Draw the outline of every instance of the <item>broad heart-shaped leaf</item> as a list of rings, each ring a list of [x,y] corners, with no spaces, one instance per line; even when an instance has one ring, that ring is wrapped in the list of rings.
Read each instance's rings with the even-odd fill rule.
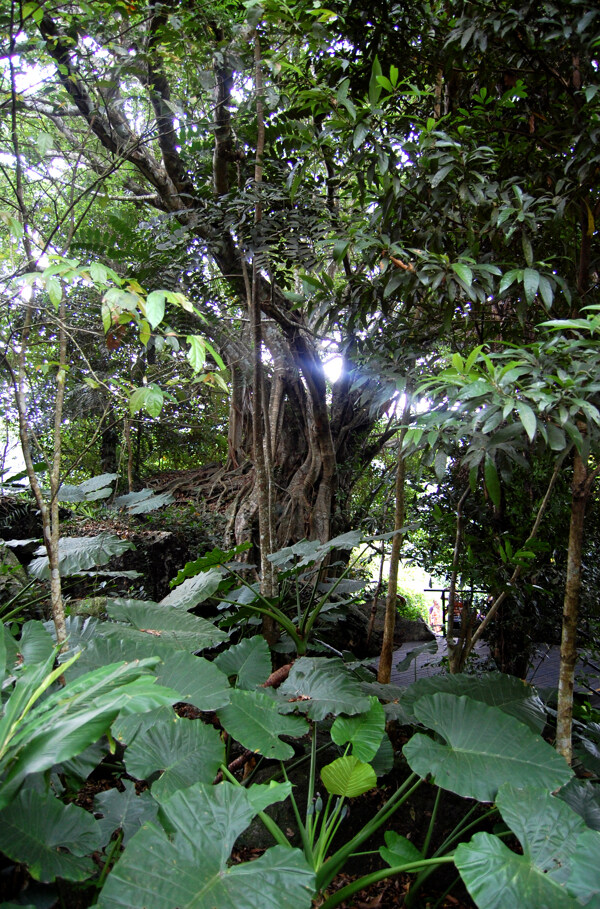
[[[159,778],[152,786],[153,796],[166,798],[178,790],[199,782],[211,783],[225,757],[224,745],[218,732],[212,726],[174,716],[169,722],[163,722],[137,734],[132,744],[126,749],[125,762],[128,773],[139,779],[147,779],[157,772],[162,772]]]
[[[497,707],[507,714],[511,715],[528,726],[534,731],[541,732],[546,724],[546,710],[541,700],[533,688],[528,684],[515,677],[496,672],[492,672],[480,677],[464,674],[442,675],[418,680],[407,689],[401,700],[401,704],[408,712],[412,713],[414,705],[421,697],[441,692],[457,695],[464,695],[493,707]]]
[[[179,609],[190,610],[213,595],[219,586],[223,578],[220,569],[215,567],[207,571],[185,580],[160,601],[160,605],[175,607]]]
[[[312,657],[302,657],[294,663],[288,678],[278,690],[282,697],[295,700],[287,709],[297,709],[308,714],[311,719],[318,721],[323,719],[329,714],[345,714],[352,715],[366,712],[370,706],[370,701],[364,694],[360,682],[352,677],[342,660],[338,658]]]
[[[111,533],[104,532],[95,537],[84,537],[76,538],[62,537],[59,542],[59,553],[60,571],[62,576],[70,576],[94,567],[105,565],[115,556],[135,547],[129,540],[123,540]],[[33,560],[29,566],[29,571],[32,576],[38,579],[49,579],[50,575],[47,555],[42,555],[45,548],[41,547],[36,552],[39,557]]]
[[[231,690],[227,677],[218,666],[202,657],[194,656],[186,652],[180,651],[164,657],[162,663],[155,670],[158,683],[180,692],[180,701],[187,701],[203,711],[211,711],[219,709],[229,703]]]
[[[310,731],[307,722],[301,717],[282,716],[279,712],[277,702],[264,692],[233,689],[231,693],[229,704],[217,711],[218,717],[228,733],[246,748],[261,754],[266,757],[286,760],[294,754],[292,746],[282,741],[280,736],[300,737]]]
[[[423,860],[424,856],[406,837],[399,834],[394,831],[386,831],[384,836],[386,845],[379,848],[379,852],[382,858],[392,867],[415,862]]]
[[[41,622],[36,620],[32,620],[24,623],[21,632],[21,638],[18,645],[19,652],[25,665],[30,665],[45,662],[54,650],[54,641],[52,637]]]
[[[109,616],[116,621],[130,624],[139,631],[144,631],[169,642],[175,642],[181,645],[181,649],[198,650],[213,647],[227,639],[227,635],[211,623],[199,617],[189,614],[184,610],[171,606],[119,599],[115,599],[107,608]]]
[[[385,730],[385,712],[377,697],[371,697],[369,710],[364,713],[350,717],[338,716],[331,727],[331,738],[337,745],[343,745],[350,741],[352,747],[352,754],[363,761],[371,761],[379,749]]]
[[[0,851],[14,861],[27,865],[30,873],[37,881],[50,882],[59,877],[69,880],[80,881],[92,876],[95,870],[92,859],[84,857],[102,847],[102,835],[97,822],[90,813],[74,805],[65,806],[52,795],[42,796],[31,788],[21,792],[10,805],[0,812]]]
[[[566,882],[570,873],[570,859],[576,848],[577,837],[588,829],[581,817],[570,809],[566,803],[546,791],[531,787],[517,788],[508,784],[500,788],[496,801],[504,821],[516,835],[523,849],[523,855],[528,858],[535,869],[562,884]],[[600,849],[600,835],[598,835],[598,846]],[[600,876],[597,882],[600,888]]]
[[[249,638],[245,638],[239,643],[232,646],[216,658],[215,663],[227,677],[236,676],[236,687],[249,690],[255,689],[269,677],[272,667],[271,657],[267,641],[261,636],[256,636]]]
[[[514,854],[498,837],[485,833],[477,833],[468,844],[459,844],[455,854],[455,863],[468,890],[479,909],[538,909],[579,909],[582,904],[568,894],[562,886],[547,875],[540,873],[526,856]]]
[[[130,780],[124,780],[124,792],[113,789],[98,794],[94,800],[94,812],[103,815],[98,821],[104,844],[108,842],[114,831],[118,829],[123,831],[123,845],[140,829],[142,824],[155,819],[158,812],[158,803],[147,789],[137,796],[134,782]]]
[[[583,820],[586,826],[594,830],[600,831],[600,787],[589,781],[579,780],[574,778],[557,792],[557,797],[565,801]]]
[[[424,777],[431,774],[437,785],[463,796],[489,802],[493,801],[500,786],[510,781],[521,787],[530,785],[550,790],[560,787],[570,779],[572,772],[562,757],[549,745],[520,722],[500,710],[468,698],[441,693],[419,699],[413,708],[418,720],[442,736],[449,744],[443,744],[420,734],[414,735],[404,748],[404,755],[413,771]]]
[[[147,824],[133,837],[123,855],[109,876],[98,901],[99,909],[131,909],[134,905],[147,909],[281,909],[310,909],[316,878],[300,850],[278,846],[269,849],[256,861],[227,867],[227,861],[235,841],[257,813],[245,789],[225,782],[213,787],[199,784],[176,793],[163,803],[159,817],[162,826]]]
[[[351,798],[361,795],[373,788],[377,785],[377,778],[374,770],[371,765],[360,760],[352,755],[347,755],[337,759],[329,764],[324,766],[321,771],[321,779],[328,793]]]

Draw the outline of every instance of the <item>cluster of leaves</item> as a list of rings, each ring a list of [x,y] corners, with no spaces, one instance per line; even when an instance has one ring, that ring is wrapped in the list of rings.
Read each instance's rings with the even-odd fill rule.
[[[95,881],[91,852],[105,851],[105,868],[97,882],[100,907],[139,905],[162,907],[209,899],[210,905],[251,907],[259,894],[263,905],[308,909],[315,894],[324,892],[351,855],[405,804],[420,780],[433,777],[439,787],[494,807],[522,844],[522,852],[514,852],[492,833],[471,832],[473,810],[439,849],[432,854],[389,829],[381,846],[382,870],[325,899],[324,905],[331,909],[374,880],[403,871],[417,874],[416,891],[434,867],[453,861],[479,907],[487,909],[509,885],[520,905],[591,906],[600,890],[594,856],[600,846],[597,789],[577,781],[563,759],[539,736],[548,716],[535,691],[510,676],[446,677],[422,680],[405,691],[379,686],[337,658],[301,657],[278,689],[263,687],[271,673],[271,655],[263,637],[248,637],[211,657],[211,649],[225,641],[222,630],[188,613],[190,601],[177,605],[117,601],[109,609],[111,623],[70,621],[70,648],[56,668],[52,638],[38,622],[27,623],[18,643],[5,634],[0,640],[7,676],[2,699],[0,771],[1,850],[13,860],[26,864],[36,881]],[[309,739],[309,796],[305,808],[296,801],[290,781],[241,784],[228,769],[224,740],[209,722],[175,717],[169,705],[183,700],[207,715],[215,713],[231,740],[264,759],[289,762]],[[386,718],[397,718],[418,728],[402,751],[409,777],[373,817],[332,851],[332,835],[344,831],[345,802],[373,788],[395,760],[385,729]],[[95,797],[94,816],[65,802],[64,782],[77,788],[111,746],[125,784]],[[257,814],[277,842],[254,863],[228,864],[234,842]],[[291,796],[302,845],[295,848],[265,809]],[[317,730],[333,716],[329,737],[341,755],[317,770]],[[318,774],[328,796],[326,804],[314,794]],[[150,788],[136,796],[134,780],[145,780]],[[226,781],[213,782],[220,768]],[[484,823],[489,811],[474,822]]]

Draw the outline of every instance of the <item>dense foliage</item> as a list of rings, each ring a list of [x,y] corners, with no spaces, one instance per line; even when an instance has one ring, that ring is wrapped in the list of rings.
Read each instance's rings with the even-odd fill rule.
[[[478,640],[485,636],[499,668],[524,677],[535,642],[563,639],[556,747],[597,774],[598,728],[572,721],[572,682],[582,615],[590,645],[598,629],[596,551],[600,427],[599,334],[600,11],[584,0],[453,2],[222,0],[47,2],[6,0],[0,6],[0,233],[0,390],[6,431],[19,435],[30,493],[9,485],[3,463],[2,525],[33,580],[1,599],[0,669],[5,675],[0,723],[1,851],[39,881],[90,881],[100,906],[251,905],[308,906],[313,899],[332,909],[355,891],[330,892],[331,883],[363,841],[388,821],[422,779],[481,803],[446,841],[431,845],[440,796],[420,847],[389,829],[375,876],[417,872],[410,903],[436,865],[454,863],[477,906],[488,907],[512,880],[515,906],[597,905],[597,789],[578,783],[540,735],[556,718],[533,692],[503,675],[477,682],[459,674]],[[364,584],[354,576],[357,544],[377,549],[381,568],[369,594],[388,589],[388,618],[395,616],[396,579],[386,577],[390,547],[448,584],[449,678],[402,692],[375,682],[327,632],[349,615]],[[128,564],[136,532],[167,536],[177,524],[180,541],[167,597]],[[369,792],[396,764],[404,781],[363,827],[344,838],[345,800]],[[276,843],[257,862],[227,864],[238,835],[258,815]],[[69,803],[74,791],[104,764],[125,783],[95,800],[96,818]],[[265,809],[291,797],[297,837],[294,845]],[[253,752],[274,763],[262,784],[235,774]],[[94,594],[96,619],[65,613],[64,577],[72,599]],[[293,789],[292,756],[304,759],[310,781],[306,797]],[[512,851],[487,821],[499,813],[522,847]],[[413,727],[404,748],[387,738],[385,719]],[[162,854],[175,870],[146,881],[149,854]],[[53,619],[56,644],[33,616]],[[330,799],[317,795],[317,772]],[[326,738],[329,761],[316,760]],[[89,856],[102,855],[97,876]]]

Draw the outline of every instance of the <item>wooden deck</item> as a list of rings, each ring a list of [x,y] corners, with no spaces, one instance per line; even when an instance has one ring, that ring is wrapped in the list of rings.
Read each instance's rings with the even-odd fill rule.
[[[445,671],[442,661],[447,654],[446,640],[441,636],[436,638],[437,649],[436,653],[420,653],[407,670],[399,671],[397,667],[408,654],[421,646],[420,642],[408,642],[395,652],[392,664],[391,682],[400,686],[406,686],[418,679],[438,674]],[[560,648],[539,643],[526,678],[539,689],[549,689],[558,687]],[[591,702],[596,706],[600,706],[600,664],[585,665],[586,655],[582,650],[576,669],[577,676],[588,678],[576,685],[576,691],[589,694]],[[474,659],[483,663],[489,658],[489,649],[485,643],[476,645]]]

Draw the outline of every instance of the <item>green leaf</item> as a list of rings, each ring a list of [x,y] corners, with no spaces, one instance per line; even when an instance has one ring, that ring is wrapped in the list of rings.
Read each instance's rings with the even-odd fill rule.
[[[372,65],[372,70],[369,85],[369,103],[372,105],[376,105],[381,95],[381,87],[379,83],[379,80],[382,76],[381,66],[376,55]]]
[[[184,610],[176,607],[123,599],[116,599],[107,605],[107,613],[116,621],[128,623],[136,629],[168,641],[178,642],[183,650],[189,646],[196,650],[213,647],[225,640],[227,635],[207,620],[191,615]]]
[[[530,406],[519,400],[516,405],[520,420],[531,442],[534,440],[537,427],[537,421],[535,413]]]
[[[389,830],[385,832],[385,840],[386,846],[380,847],[379,852],[384,861],[391,867],[422,861],[424,858],[423,854],[416,848],[414,844],[405,837],[393,831]]]
[[[555,451],[563,451],[567,444],[565,433],[560,427],[552,423],[547,423],[546,426],[550,448]]]
[[[369,134],[370,130],[368,125],[364,122],[359,122],[356,127],[354,131],[353,138],[353,148],[356,149],[361,145]]]
[[[582,905],[567,894],[562,887],[546,875],[540,874],[531,864],[527,857],[513,853],[494,835],[478,832],[468,844],[460,844],[455,853],[455,863],[468,890],[479,909],[522,909],[526,907],[543,907],[547,909],[576,909]]]
[[[233,689],[230,696],[230,703],[216,712],[226,731],[244,747],[270,758],[286,760],[294,755],[292,746],[282,741],[280,735],[299,737],[310,731],[307,722],[302,717],[282,716],[279,712],[277,702],[264,692]]]
[[[160,772],[158,780],[152,784],[152,793],[157,798],[167,798],[175,792],[198,782],[211,783],[225,757],[224,745],[218,731],[211,726],[194,720],[182,719],[174,715],[171,721],[154,724],[151,728],[137,734],[132,744],[128,746],[125,756],[127,772],[138,779],[147,779],[155,773]]]
[[[145,514],[170,504],[175,501],[175,497],[170,493],[157,494],[151,489],[147,488],[139,491],[133,492],[118,497],[111,503],[115,508],[124,510],[129,514]]]
[[[371,765],[360,760],[355,755],[346,755],[321,768],[321,779],[326,789],[329,794],[352,798],[359,796],[377,786],[377,777]]]
[[[21,638],[18,645],[19,652],[25,666],[33,665],[46,662],[51,656],[54,650],[54,641],[52,637],[40,621],[32,620],[24,623],[21,630]]]
[[[125,845],[144,823],[155,820],[158,810],[158,804],[148,790],[144,791],[138,795],[133,781],[126,779],[122,781],[124,788],[124,792],[114,789],[99,793],[94,800],[94,813],[103,815],[98,821],[104,843],[108,842],[115,831],[119,829],[123,831],[123,844]]]
[[[178,792],[162,804],[160,819],[165,828],[150,823],[133,837],[123,855],[111,872],[98,900],[99,909],[131,909],[134,905],[149,909],[164,909],[175,906],[190,909],[306,909],[311,906],[315,883],[315,875],[300,850],[277,846],[267,850],[259,859],[247,863],[228,865],[228,858],[235,841],[257,813],[248,792],[226,782],[213,787],[200,784]],[[274,801],[279,797],[275,790]]]
[[[165,291],[154,291],[147,295],[146,304],[146,317],[153,331],[162,321],[165,313]]]
[[[107,283],[108,277],[108,269],[101,262],[93,262],[90,267],[90,275],[95,284],[104,285]]]
[[[525,259],[527,265],[531,266],[533,262],[533,251],[531,242],[529,238],[526,234],[523,234],[522,239],[522,246]]]
[[[161,412],[164,400],[164,395],[160,388],[154,384],[149,386],[144,386],[135,390],[130,398],[129,405],[131,416],[143,409],[152,417],[157,417]]]
[[[565,801],[571,809],[581,816],[585,824],[591,829],[600,831],[600,788],[590,781],[585,781],[572,778],[569,783],[558,791],[557,797]]]
[[[363,693],[360,683],[352,677],[342,660],[338,658],[302,657],[295,662],[286,681],[279,687],[279,692],[282,697],[295,699],[290,709],[297,709],[308,714],[314,720],[321,720],[331,713],[335,715],[343,713],[351,715],[366,712],[370,706],[370,701]]]
[[[551,283],[546,277],[539,275],[539,291],[543,301],[547,309],[550,309],[553,303],[554,289]]]
[[[499,295],[504,294],[507,289],[516,281],[522,280],[523,273],[522,270],[514,269],[506,273],[502,278],[499,287]]]
[[[59,557],[61,576],[70,576],[89,569],[107,564],[114,557],[134,548],[134,544],[127,540],[123,540],[110,532],[103,532],[95,537],[79,537],[75,538],[61,537],[59,544]],[[29,571],[32,576],[38,579],[49,579],[50,575],[48,559],[47,555],[40,555],[29,564]],[[44,547],[40,547],[35,554],[45,552]]]
[[[338,239],[334,244],[332,254],[334,261],[341,262],[344,258],[348,250],[350,245],[350,241],[345,239]]]
[[[526,268],[523,273],[523,283],[526,299],[529,304],[533,302],[538,291],[540,280],[540,276],[538,272],[530,268]]]
[[[407,689],[401,701],[403,707],[410,712],[417,701],[422,697],[440,692],[448,693],[458,696],[464,695],[489,706],[497,708],[528,726],[534,732],[542,733],[547,720],[547,714],[543,703],[531,685],[515,677],[497,672],[489,672],[480,677],[463,673],[436,676],[420,679]]]
[[[57,309],[62,299],[63,293],[61,282],[56,276],[50,276],[46,282],[46,288],[52,305]]]
[[[370,697],[370,709],[365,713],[349,717],[338,716],[331,727],[331,739],[340,746],[350,743],[352,747],[352,754],[363,761],[371,761],[379,749],[385,730],[385,712],[377,697]]]
[[[418,720],[444,738],[447,744],[432,740],[420,734],[415,735],[404,748],[404,755],[412,769],[421,776],[433,775],[437,785],[463,796],[484,801],[493,801],[499,788],[503,783],[512,782],[520,786],[533,785],[543,788],[554,789],[567,782],[573,774],[564,759],[545,742],[517,720],[497,709],[475,701],[470,698],[439,693],[419,699],[414,708],[414,713]]]
[[[186,356],[196,374],[204,368],[206,361],[206,347],[203,337],[196,335],[187,335],[186,340],[190,347],[187,352]]]
[[[192,704],[202,711],[214,711],[229,703],[231,691],[226,674],[215,664],[202,657],[193,656],[183,650],[163,657],[163,663],[156,668],[156,676],[159,683],[178,692],[181,700]]]
[[[263,683],[269,676],[272,670],[271,654],[265,638],[261,636],[254,636],[243,640],[216,657],[215,664],[228,678],[235,677],[236,687],[248,690],[253,690]]]
[[[436,476],[438,480],[442,480],[445,474],[448,460],[447,454],[443,451],[438,451],[435,456],[434,463],[434,471]]]
[[[581,817],[570,809],[568,805],[547,791],[529,787],[519,788],[508,784],[501,787],[496,798],[496,803],[504,821],[516,835],[523,849],[523,853],[541,874],[547,875],[562,884],[569,878],[569,861],[575,849],[578,835],[586,830],[585,824]],[[600,845],[600,835],[597,839]]]
[[[473,274],[472,269],[468,266],[462,263],[453,263],[451,266],[452,269],[459,278],[468,286],[472,285],[473,279]]]
[[[497,471],[494,463],[492,459],[486,456],[484,468],[485,481],[487,490],[494,505],[497,509],[501,507],[501,487]]]
[[[451,163],[440,168],[436,172],[431,179],[431,187],[436,188],[454,169],[455,164]]]
[[[549,792],[535,788],[518,788],[508,784],[499,789],[497,803],[503,819],[520,841],[524,854],[519,857],[504,847],[500,849],[478,834],[471,843],[459,847],[456,854],[456,863],[468,888],[480,907],[498,906],[498,893],[502,892],[504,899],[502,906],[563,906],[598,905],[597,897],[600,893],[600,877],[596,858],[600,853],[600,833],[586,829],[583,820],[564,803]],[[481,856],[488,854],[487,880],[482,879]],[[586,869],[592,869],[591,875],[586,875]]]
[[[203,602],[214,594],[223,580],[221,571],[216,567],[192,577],[188,578],[161,600],[160,605],[173,607],[178,609],[189,610]]]
[[[31,788],[19,793],[10,806],[4,808],[0,814],[0,851],[14,861],[26,865],[33,878],[44,883],[52,882],[58,877],[68,880],[81,881],[93,876],[95,865],[87,855],[101,848],[102,834],[97,822],[87,811],[72,804],[65,806],[52,795],[42,796]]]

